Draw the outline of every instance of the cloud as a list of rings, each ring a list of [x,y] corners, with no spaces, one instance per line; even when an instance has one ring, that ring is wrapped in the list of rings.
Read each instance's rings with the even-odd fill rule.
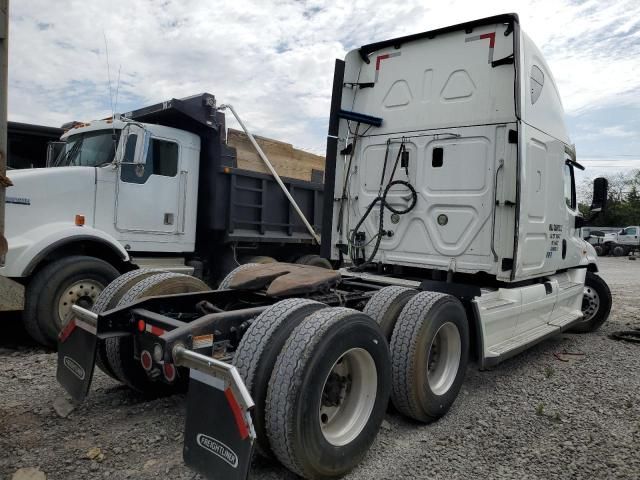
[[[431,4],[421,0],[351,1],[292,0],[213,2],[193,0],[59,0],[23,0],[12,3],[10,54],[10,118],[14,120],[57,125],[72,119],[89,119],[107,116],[111,112],[103,31],[107,35],[113,90],[121,67],[117,110],[123,111],[171,98],[209,90],[222,102],[233,104],[251,129],[323,154],[330,99],[334,58],[343,58],[348,50],[375,41],[514,10],[520,13],[522,25],[547,56],[569,114],[580,115],[605,106],[640,106],[640,77],[636,74],[640,49],[640,3],[634,0],[612,2],[552,0],[517,2],[502,0],[483,2],[454,0],[445,4]],[[638,133],[640,128],[627,129],[611,130],[609,136],[625,137]]]

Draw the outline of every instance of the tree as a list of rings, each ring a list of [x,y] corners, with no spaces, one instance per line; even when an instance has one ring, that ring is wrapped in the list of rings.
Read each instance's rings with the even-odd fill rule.
[[[625,173],[621,172],[611,175],[605,175],[609,183],[607,208],[604,213],[598,216],[590,223],[594,226],[608,226],[621,227],[640,224],[640,169]],[[584,179],[577,188],[579,203],[579,209],[583,216],[588,217],[592,198],[592,179]]]

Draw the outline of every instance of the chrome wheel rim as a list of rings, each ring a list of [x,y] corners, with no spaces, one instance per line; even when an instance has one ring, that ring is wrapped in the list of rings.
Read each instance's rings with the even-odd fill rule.
[[[448,391],[454,382],[457,375],[460,363],[462,349],[460,334],[457,327],[451,322],[446,322],[439,328],[434,337],[428,351],[428,359],[427,378],[429,386],[433,393],[437,395],[443,395]]]
[[[67,287],[60,297],[58,305],[58,318],[59,326],[63,327],[68,323],[71,313],[72,306],[76,304],[87,309],[91,309],[97,298],[105,286],[96,280],[84,279],[75,282]]]
[[[322,433],[326,441],[335,446],[343,446],[353,441],[362,431],[368,422],[376,400],[377,384],[377,371],[375,363],[370,353],[361,348],[353,348],[344,353],[334,364],[326,378],[323,386],[318,419]]]
[[[598,311],[600,304],[600,299],[598,294],[593,288],[589,286],[585,286],[584,290],[582,306],[582,310],[584,321],[588,321],[592,319]]]

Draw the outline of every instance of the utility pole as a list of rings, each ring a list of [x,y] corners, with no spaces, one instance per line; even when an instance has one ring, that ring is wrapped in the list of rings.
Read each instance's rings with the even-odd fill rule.
[[[12,185],[10,181],[6,176],[7,156],[8,147],[7,142],[7,112],[8,90],[8,53],[9,31],[9,0],[0,0],[0,266],[4,265],[5,257],[7,250],[7,242],[4,235],[5,229],[5,192],[7,187]]]

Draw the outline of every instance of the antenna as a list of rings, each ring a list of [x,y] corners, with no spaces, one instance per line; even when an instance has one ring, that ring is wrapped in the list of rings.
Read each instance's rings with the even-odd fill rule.
[[[116,87],[115,100],[113,110],[113,120],[115,120],[115,110],[117,109],[118,99],[120,81],[121,65],[119,65],[117,82]]]
[[[103,36],[105,44],[105,48],[107,67],[107,73],[110,99],[112,115],[111,120],[112,130],[112,134],[114,158],[115,160],[115,156],[117,147],[117,138],[115,126],[115,115],[114,104],[111,85],[110,70],[109,55],[107,37],[103,28]],[[119,84],[120,73],[120,69],[119,68],[118,79]]]
[[[106,56],[107,68],[107,72],[110,101],[112,114],[112,120],[115,113],[114,111],[114,107],[112,91],[110,73],[110,68],[109,57],[108,44],[106,34],[104,30],[103,31],[103,35],[104,39]]]

